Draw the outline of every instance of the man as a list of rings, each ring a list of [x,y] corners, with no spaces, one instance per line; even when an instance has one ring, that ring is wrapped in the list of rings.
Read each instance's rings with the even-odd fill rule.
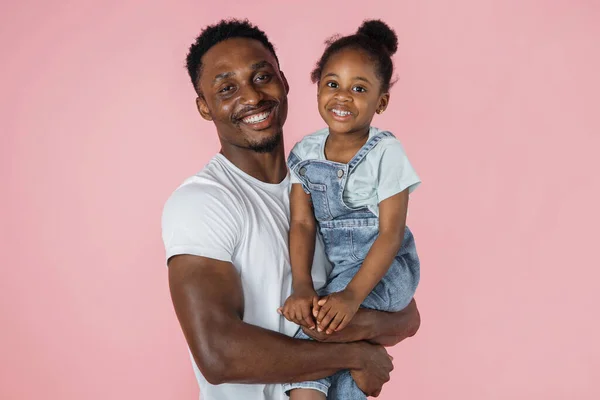
[[[392,368],[390,357],[381,345],[392,345],[415,333],[419,325],[419,316],[414,302],[405,310],[393,314],[361,309],[347,329],[331,335],[325,335],[314,330],[307,332],[318,341],[297,340],[290,337],[298,328],[276,312],[291,292],[291,273],[288,255],[289,203],[289,178],[285,160],[282,130],[287,114],[287,95],[289,88],[272,45],[264,33],[246,21],[230,20],[207,27],[191,47],[187,59],[188,72],[198,96],[197,107],[203,118],[214,123],[222,147],[220,152],[199,173],[185,181],[167,201],[163,214],[163,237],[168,263],[170,288],[175,310],[188,344],[203,399],[219,399],[280,400],[287,399],[280,384],[322,378],[344,369],[350,369],[358,386],[368,395],[378,395]],[[324,285],[328,271],[321,245],[317,243],[312,279],[317,287]]]

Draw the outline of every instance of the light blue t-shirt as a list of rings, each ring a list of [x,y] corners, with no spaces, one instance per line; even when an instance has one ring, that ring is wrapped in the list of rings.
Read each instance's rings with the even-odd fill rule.
[[[389,136],[382,139],[366,156],[349,175],[343,195],[344,199],[348,206],[356,208],[365,206],[378,217],[378,203],[408,188],[410,193],[418,187],[421,181],[410,163],[401,143],[397,138]],[[312,134],[308,135],[295,145],[292,151],[300,160],[326,160],[324,148],[329,132],[327,127]],[[371,127],[369,133],[369,139],[381,131],[377,128]],[[297,184],[301,182],[292,171],[291,176],[291,184]]]

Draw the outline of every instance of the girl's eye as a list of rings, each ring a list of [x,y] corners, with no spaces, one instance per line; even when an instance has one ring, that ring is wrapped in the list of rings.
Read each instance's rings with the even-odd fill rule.
[[[332,88],[337,88],[338,86],[336,82],[328,82],[327,81],[326,86]]]
[[[352,89],[354,89],[354,91],[359,92],[359,93],[366,92],[366,89],[364,87],[360,86],[356,86]]]

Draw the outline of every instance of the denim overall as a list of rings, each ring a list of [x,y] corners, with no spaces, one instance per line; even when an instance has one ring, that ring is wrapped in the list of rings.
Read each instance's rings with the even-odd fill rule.
[[[325,287],[318,292],[322,296],[343,290],[358,271],[378,235],[378,217],[366,207],[352,208],[344,203],[343,194],[348,177],[371,150],[385,137],[394,136],[389,132],[380,132],[368,140],[347,165],[326,160],[301,160],[292,152],[289,157],[288,166],[299,178],[305,191],[311,195],[314,212],[325,247],[326,253],[333,267]],[[413,297],[420,278],[420,265],[413,236],[407,226],[405,230],[402,246],[387,273],[363,302],[362,307],[378,310],[392,312],[401,310],[407,306]],[[343,370],[330,377],[316,381],[284,385],[285,392],[297,388],[311,388],[328,394],[327,398],[343,400],[366,399],[365,395],[354,382],[349,371]],[[295,338],[310,339],[300,329]]]

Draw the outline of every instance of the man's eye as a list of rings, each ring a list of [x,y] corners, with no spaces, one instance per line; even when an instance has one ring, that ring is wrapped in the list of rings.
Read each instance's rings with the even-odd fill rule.
[[[233,89],[233,86],[232,85],[229,85],[225,86],[219,90],[219,93],[225,93]]]
[[[261,74],[262,75],[258,75],[256,78],[257,81],[266,81],[272,77],[268,74]]]

